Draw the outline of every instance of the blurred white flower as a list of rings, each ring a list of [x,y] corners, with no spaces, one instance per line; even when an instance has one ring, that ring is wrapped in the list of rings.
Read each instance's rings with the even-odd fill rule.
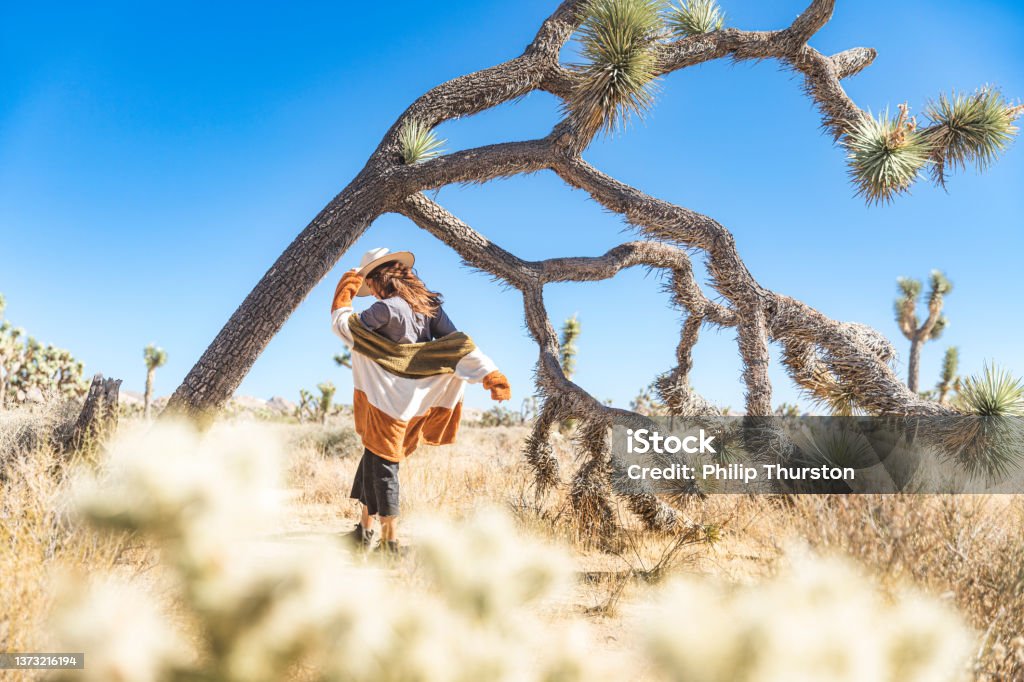
[[[58,672],[58,678],[88,682],[153,682],[164,679],[166,669],[185,662],[185,650],[175,634],[166,624],[166,617],[155,608],[151,597],[132,584],[105,577],[83,588],[81,584],[68,584],[62,587],[58,600],[59,606],[52,616],[52,624],[60,652],[85,652],[85,670],[67,670]]]
[[[160,422],[148,428],[140,428],[121,435],[110,445],[104,475],[83,481],[78,486],[77,509],[95,523],[135,530],[175,543],[178,547],[178,559],[194,564],[220,561],[232,543],[265,527],[275,514],[280,465],[280,444],[268,429],[253,426],[219,425],[203,435],[187,424]]]
[[[473,518],[454,529],[451,523],[437,519],[424,523],[417,549],[417,556],[431,581],[452,605],[482,619],[494,618],[565,587],[571,577],[571,564],[563,553],[533,541],[520,537],[508,515],[492,509],[485,509],[478,512]]]
[[[666,589],[660,601],[662,605],[648,625],[646,636],[647,651],[657,666],[669,679],[697,682],[831,682],[873,680],[949,681],[963,678],[968,660],[970,635],[960,621],[939,602],[910,594],[891,604],[881,597],[870,581],[845,560],[817,558],[798,552],[776,577],[754,586],[729,586],[707,581],[678,581]]]

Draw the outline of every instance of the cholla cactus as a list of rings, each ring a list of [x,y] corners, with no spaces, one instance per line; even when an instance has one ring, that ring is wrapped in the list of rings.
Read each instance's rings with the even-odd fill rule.
[[[844,561],[795,556],[790,567],[768,582],[752,587],[710,586],[705,582],[685,581],[670,587],[661,601],[661,613],[647,622],[647,650],[665,679],[693,682],[766,682],[780,680],[813,680],[828,681],[899,680],[903,682],[932,682],[961,680],[966,674],[972,639],[959,618],[944,606],[921,595],[907,594],[890,601],[879,595],[869,580]]]
[[[167,353],[162,349],[150,343],[144,350],[144,359],[147,369],[144,398],[144,416],[147,420],[150,417],[153,385],[156,369],[165,365],[167,360]]]
[[[952,284],[940,270],[933,270],[930,277],[930,287],[927,299],[928,317],[920,323],[917,313],[917,304],[922,292],[922,284],[920,280],[904,277],[896,279],[901,296],[895,301],[895,316],[900,330],[911,343],[909,359],[907,384],[911,391],[918,392],[919,367],[921,346],[927,341],[938,339],[948,324],[947,318],[942,313],[945,295],[952,291]]]
[[[582,330],[576,314],[572,316],[564,321],[561,333],[560,348],[560,363],[566,378],[571,379],[575,370],[575,360],[578,351],[576,343]]]

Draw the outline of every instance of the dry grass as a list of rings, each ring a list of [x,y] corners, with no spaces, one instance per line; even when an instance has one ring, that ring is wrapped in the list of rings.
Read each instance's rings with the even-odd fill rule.
[[[115,570],[130,573],[140,572],[151,565],[152,557],[126,535],[99,535],[66,517],[65,512],[71,483],[66,474],[71,463],[50,446],[49,434],[64,427],[69,413],[62,410],[35,409],[0,413],[0,652],[47,651],[50,640],[44,624],[52,605],[56,581],[82,576],[98,570]]]
[[[578,580],[573,591],[562,601],[546,605],[543,616],[549,620],[584,617],[593,629],[592,647],[625,655],[627,632],[640,622],[637,606],[656,584],[673,575],[711,576],[741,583],[753,582],[773,573],[783,550],[798,541],[822,552],[846,555],[863,565],[890,595],[911,584],[955,606],[977,631],[976,680],[1024,679],[1024,499],[1017,496],[714,496],[692,503],[683,511],[710,531],[700,542],[644,532],[626,511],[616,505],[615,513],[624,530],[613,553],[593,548],[573,521],[565,485],[538,497],[520,454],[526,427],[463,428],[457,445],[443,448],[424,447],[401,466],[403,516],[399,537],[415,547],[421,517],[440,513],[459,519],[488,504],[510,509],[521,528],[571,550]],[[60,414],[0,413],[0,651],[46,650],[48,639],[43,623],[53,599],[53,574],[84,574],[112,569],[128,577],[143,575],[153,562],[152,554],[126,536],[100,536],[63,516],[67,493],[66,465],[47,443],[46,432],[60,426]],[[347,494],[360,451],[347,422],[340,418],[325,427],[280,424],[289,441],[289,516],[285,534],[325,536],[347,531],[358,514]],[[553,449],[564,473],[576,468],[569,439],[557,434]],[[413,561],[403,561],[393,573],[398,584],[419,581]]]

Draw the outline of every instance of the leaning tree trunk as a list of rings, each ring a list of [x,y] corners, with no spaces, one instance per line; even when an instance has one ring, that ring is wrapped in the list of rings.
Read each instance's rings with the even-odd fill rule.
[[[363,181],[360,176],[330,203],[300,234],[270,268],[230,318],[169,400],[165,413],[201,418],[224,405],[240,384],[257,359],[291,314],[334,265],[341,256],[381,212],[382,197],[375,185]]]

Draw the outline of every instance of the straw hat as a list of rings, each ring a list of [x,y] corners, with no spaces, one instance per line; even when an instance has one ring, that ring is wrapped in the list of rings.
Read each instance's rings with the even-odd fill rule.
[[[411,252],[406,251],[392,252],[388,249],[384,247],[368,250],[361,258],[358,274],[364,277],[377,267],[390,262],[397,261],[403,263],[410,268],[414,265],[415,257]],[[365,281],[355,295],[360,297],[373,295]]]

